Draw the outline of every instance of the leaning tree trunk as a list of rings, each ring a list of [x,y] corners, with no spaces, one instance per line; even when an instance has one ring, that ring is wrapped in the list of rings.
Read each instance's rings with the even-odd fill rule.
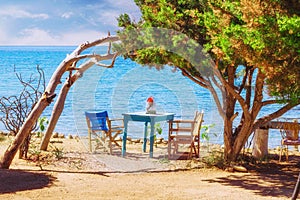
[[[54,131],[55,126],[52,125],[55,124],[56,124],[63,110],[65,102],[66,97],[69,90],[71,86],[72,85],[67,82],[65,82],[65,83],[61,89],[60,93],[56,102],[53,109],[46,132],[41,143],[40,150],[47,150],[48,144],[53,131]]]
[[[79,60],[89,58],[101,58],[101,56],[97,54],[90,54],[80,55],[83,51],[91,47],[96,46],[103,43],[110,42],[118,41],[118,37],[114,36],[108,36],[108,37],[94,41],[94,42],[82,44],[75,49],[72,54],[68,55],[60,64],[52,76],[44,93],[32,110],[20,129],[15,138],[13,142],[8,148],[5,152],[0,162],[0,168],[8,169],[10,165],[16,154],[20,146],[24,141],[26,137],[30,134],[30,131],[42,113],[45,109],[52,101],[56,95],[55,91],[58,85],[61,84],[61,78],[65,72],[75,70],[80,70],[76,66],[76,64]]]

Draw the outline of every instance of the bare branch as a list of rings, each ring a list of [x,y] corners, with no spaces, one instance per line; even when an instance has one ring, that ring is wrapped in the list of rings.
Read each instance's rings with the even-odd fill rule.
[[[218,95],[215,89],[212,85],[209,79],[210,84],[209,85],[211,86],[208,86],[208,89],[211,93],[217,106],[219,113],[224,120],[225,117],[225,113],[223,109],[223,107],[220,100]]]

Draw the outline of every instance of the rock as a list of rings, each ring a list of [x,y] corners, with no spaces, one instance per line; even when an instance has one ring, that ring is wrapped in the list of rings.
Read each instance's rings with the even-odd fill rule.
[[[73,137],[70,133],[68,136],[68,139],[73,139]]]
[[[228,172],[234,172],[234,168],[230,166],[228,167],[226,167],[225,171]]]
[[[131,141],[134,143],[140,143],[140,139],[132,139]]]
[[[163,140],[163,144],[167,145],[168,143],[168,141],[167,140]]]
[[[161,144],[163,142],[163,138],[157,138],[156,141],[157,144]]]
[[[59,134],[58,137],[61,138],[65,138],[65,135],[63,134]]]
[[[56,132],[55,131],[52,135],[53,138],[58,138],[58,135],[60,135]]]
[[[236,165],[235,165],[233,166],[232,166],[234,170],[234,171],[241,172],[248,172],[248,171],[245,167]]]

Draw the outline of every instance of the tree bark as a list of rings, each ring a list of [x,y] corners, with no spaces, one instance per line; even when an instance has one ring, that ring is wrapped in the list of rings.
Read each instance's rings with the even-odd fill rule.
[[[61,89],[60,93],[56,102],[54,106],[53,111],[50,118],[48,126],[43,138],[40,146],[40,150],[47,150],[48,144],[50,141],[51,136],[54,130],[60,116],[63,110],[65,102],[65,100],[67,96],[67,94],[71,86],[67,83],[65,83]]]

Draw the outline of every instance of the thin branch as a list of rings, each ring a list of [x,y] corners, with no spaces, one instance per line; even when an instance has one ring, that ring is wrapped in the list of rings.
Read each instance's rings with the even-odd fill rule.
[[[114,65],[116,59],[119,54],[117,53],[116,52],[113,56],[112,61],[110,65],[106,65],[102,63],[96,62],[98,63],[94,63],[98,66],[109,68],[112,68]],[[113,54],[109,54],[110,56]],[[102,58],[104,58],[103,56]]]
[[[251,112],[253,118],[257,118],[256,117],[262,106],[263,96],[263,91],[265,75],[260,71],[262,70],[258,70],[256,79],[255,92],[254,96],[252,109],[250,110],[250,114]]]
[[[239,88],[239,93],[240,95],[243,90],[245,86],[248,75],[249,70],[246,66],[246,70],[244,75],[243,78],[242,82]]]
[[[278,103],[278,101],[273,99],[274,100],[267,100],[262,102],[262,107],[267,105],[274,104]]]
[[[214,87],[212,85],[210,80],[209,79],[210,86],[208,86],[208,89],[211,93],[217,106],[217,108],[219,112],[219,113],[224,120],[225,116],[226,118],[225,113],[223,109],[223,107],[219,98],[219,96],[216,91]]]

